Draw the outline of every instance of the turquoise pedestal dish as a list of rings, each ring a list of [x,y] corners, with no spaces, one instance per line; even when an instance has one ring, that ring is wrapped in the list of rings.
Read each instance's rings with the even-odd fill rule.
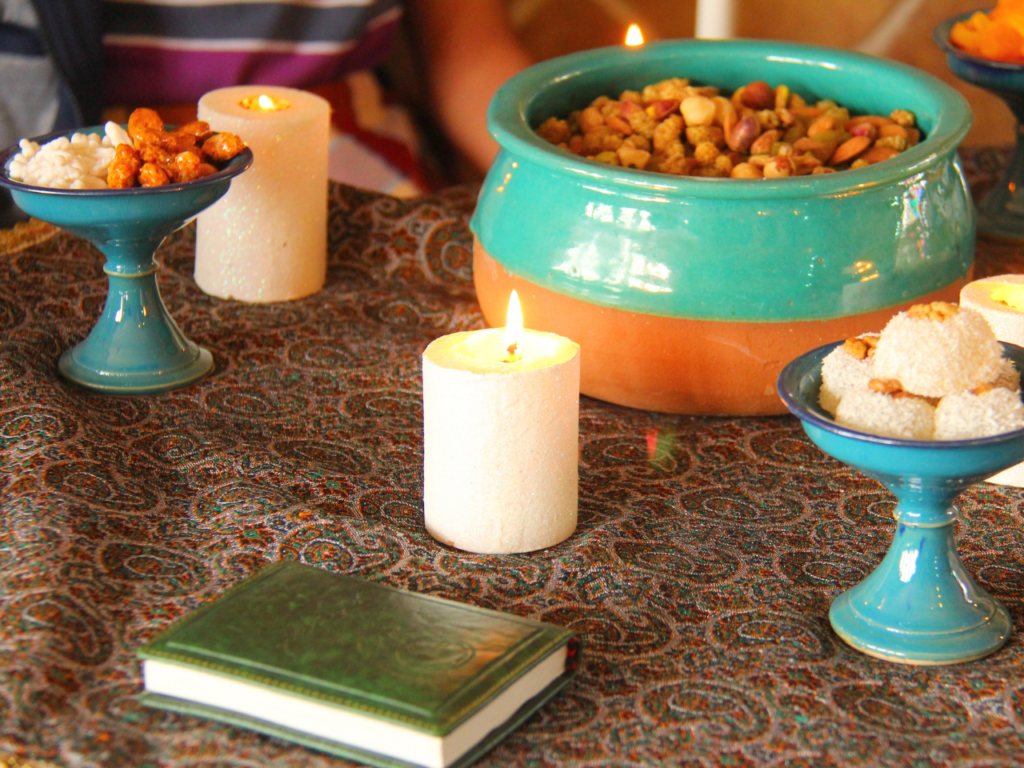
[[[7,170],[10,161],[19,150],[17,145],[0,154],[0,185],[9,189],[16,204],[27,213],[91,241],[108,258],[103,268],[108,277],[108,294],[101,315],[86,339],[62,354],[57,365],[63,378],[87,389],[104,394],[125,395],[151,394],[185,387],[204,377],[213,367],[212,355],[186,338],[166,310],[157,287],[154,253],[165,237],[227,193],[232,178],[248,169],[254,158],[247,148],[217,173],[191,182],[158,187],[108,190],[57,190],[27,185],[10,179]],[[33,140],[42,145],[64,133],[54,133]],[[80,131],[103,134],[100,127]]]
[[[952,502],[967,487],[1024,460],[1024,429],[982,439],[955,441],[919,441],[890,439],[839,427],[818,404],[822,359],[842,342],[819,348],[796,359],[785,367],[778,380],[778,393],[790,411],[801,420],[804,431],[820,449],[886,486],[897,498],[895,535],[885,558],[865,580],[838,596],[830,608],[829,619],[837,634],[851,646],[873,657],[910,664],[950,664],[980,658],[1000,648],[1010,635],[1012,622],[1005,608],[976,584],[958,555],[954,539],[954,526],[958,514]],[[1024,349],[1003,343],[1005,354],[1019,370],[1024,369]]]
[[[586,394],[637,407],[686,413],[747,414],[783,412],[774,383],[784,363],[824,342],[879,328],[895,311],[917,301],[956,300],[974,260],[974,211],[955,153],[970,124],[970,110],[961,95],[932,76],[895,62],[834,49],[769,41],[682,40],[588,51],[543,62],[511,78],[494,96],[487,120],[501,150],[485,181],[470,225],[476,239],[475,276],[478,296],[489,323],[502,325],[510,288],[518,289],[528,326],[565,335],[582,344],[581,390]],[[893,159],[861,169],[794,178],[745,180],[675,176],[608,165],[574,155],[542,140],[533,131],[543,120],[585,107],[596,97],[639,88],[673,76],[720,87],[725,94],[755,79],[787,86],[810,101],[831,98],[858,114],[888,115],[896,108],[913,110],[926,139]]]
[[[968,19],[975,12],[968,12],[946,20],[936,28],[933,34],[935,40],[945,53],[948,67],[961,80],[989,91],[1003,100],[1015,117],[1018,138],[1010,162],[999,180],[978,204],[978,232],[985,236],[1001,240],[1024,241],[1024,149],[1020,139],[1024,118],[1024,66],[984,59],[970,55],[959,49],[950,42],[950,34],[954,24]]]

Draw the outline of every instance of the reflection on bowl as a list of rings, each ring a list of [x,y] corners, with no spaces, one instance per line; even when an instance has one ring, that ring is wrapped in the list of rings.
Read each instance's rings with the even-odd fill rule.
[[[893,313],[917,301],[956,300],[974,259],[974,211],[954,151],[970,126],[970,110],[961,96],[935,78],[900,64],[843,51],[773,42],[685,40],[653,44],[639,49],[613,48],[589,51],[545,62],[514,77],[499,90],[491,104],[489,126],[502,148],[485,182],[471,226],[475,236],[475,278],[479,299],[489,323],[503,325],[509,290],[518,289],[528,326],[565,335],[582,345],[582,393],[630,406],[692,414],[761,414],[785,412],[775,392],[775,379],[786,361],[829,340],[881,328]],[[914,111],[927,139],[891,160],[862,169],[826,175],[755,181],[678,177],[605,165],[574,156],[543,141],[531,130],[549,116],[568,114],[596,97],[678,76],[730,90],[756,79],[783,85],[811,100],[830,97],[856,113],[887,114],[897,107]]]

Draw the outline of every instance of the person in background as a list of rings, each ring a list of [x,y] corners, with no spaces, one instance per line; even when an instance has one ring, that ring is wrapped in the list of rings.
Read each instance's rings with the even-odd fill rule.
[[[431,186],[423,172],[418,134],[406,110],[386,101],[373,70],[385,61],[405,17],[426,76],[432,115],[455,148],[480,171],[486,170],[498,149],[486,130],[486,107],[499,84],[532,62],[511,28],[501,0],[300,0],[273,2],[259,0],[3,0],[0,27],[0,68],[5,84],[0,91],[0,146],[8,146],[23,137],[101,123],[106,117],[124,122],[132,109],[141,106],[155,107],[169,124],[194,120],[196,101],[208,90],[247,83],[280,85],[313,90],[331,101],[333,128],[329,175],[336,180],[402,196],[416,195]]]

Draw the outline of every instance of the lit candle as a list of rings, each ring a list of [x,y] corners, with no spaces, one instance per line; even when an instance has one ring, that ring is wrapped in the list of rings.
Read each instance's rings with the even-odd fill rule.
[[[1024,347],[1024,275],[1011,274],[986,278],[970,283],[961,290],[960,305],[981,312],[992,328],[998,340]],[[988,478],[988,482],[1024,488],[1024,462]]]
[[[644,39],[640,28],[636,23],[629,26],[625,39],[625,45],[633,47],[644,45]]]
[[[237,86],[209,92],[198,101],[198,118],[209,122],[213,130],[237,133],[254,152],[252,169],[235,179],[226,195],[198,217],[195,276],[198,286],[209,295],[252,302],[269,302],[295,299],[315,293],[323,287],[326,271],[327,217],[327,170],[330,109],[327,100],[307,92],[274,86]]]
[[[569,537],[576,527],[578,492],[578,424],[580,353],[578,344],[556,335],[515,327],[518,300],[513,291],[506,328],[457,333],[434,340],[423,352],[424,458],[424,509],[426,530],[438,540],[465,551],[500,554],[531,551],[555,545]]]

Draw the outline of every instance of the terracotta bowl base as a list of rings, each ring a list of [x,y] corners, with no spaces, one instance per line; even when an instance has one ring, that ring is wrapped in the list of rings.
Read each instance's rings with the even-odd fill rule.
[[[478,299],[488,324],[501,327],[505,322],[509,295],[514,288],[520,298],[527,327],[562,335],[581,345],[581,393],[602,400],[639,409],[681,414],[734,416],[783,414],[788,411],[776,393],[776,379],[787,362],[823,344],[883,328],[892,315],[914,304],[938,300],[958,302],[960,290],[969,280],[970,276],[940,290],[890,308],[829,320],[782,322],[737,322],[697,320],[649,315],[600,306],[556,293],[509,273],[474,240],[474,277]]]

